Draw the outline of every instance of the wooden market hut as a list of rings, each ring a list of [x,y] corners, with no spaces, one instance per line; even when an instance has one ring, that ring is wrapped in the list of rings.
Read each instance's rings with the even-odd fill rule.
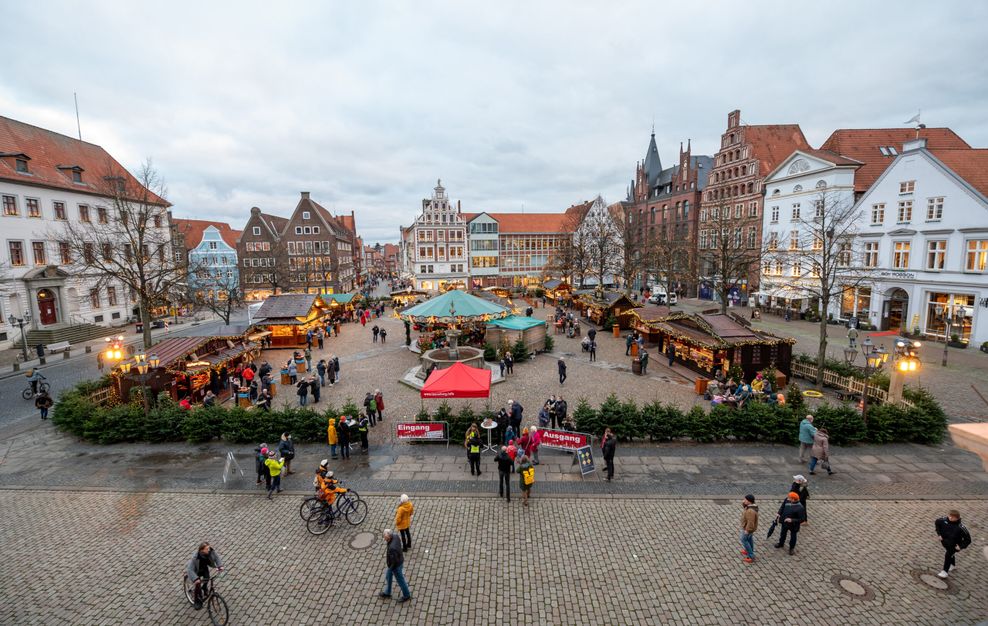
[[[492,320],[486,323],[486,330],[485,341],[495,346],[499,346],[502,341],[511,346],[520,338],[524,341],[530,353],[545,351],[546,321],[531,317],[512,315],[504,318]]]
[[[647,303],[639,308],[631,311],[631,329],[638,331],[644,337],[647,344],[654,345],[658,343],[660,338],[660,332],[657,327],[659,323],[665,321],[672,315],[672,310],[667,306]]]
[[[556,279],[552,279],[544,282],[543,287],[547,299],[557,302],[564,301],[570,298],[572,294],[572,288],[570,284],[562,280]]]
[[[428,292],[413,289],[409,287],[401,290],[390,292],[393,308],[397,310],[402,308],[417,301],[423,301],[429,296]]]
[[[306,344],[306,335],[308,330],[317,328],[331,317],[332,308],[327,302],[325,294],[283,294],[269,297],[257,311],[255,325],[270,332],[270,347],[298,347]]]
[[[607,319],[613,315],[621,329],[627,329],[631,327],[633,318],[630,312],[642,306],[621,292],[609,291],[602,292],[596,291],[581,296],[581,300],[586,304],[586,316],[596,324],[603,326]]]
[[[329,316],[332,318],[340,318],[353,319],[355,308],[364,297],[358,293],[354,292],[345,294],[322,294],[323,301],[329,306]]]
[[[671,343],[676,349],[675,361],[707,377],[712,377],[716,371],[729,369],[732,364],[739,364],[744,372],[745,381],[749,381],[760,371],[770,366],[789,377],[794,339],[782,338],[767,332],[752,329],[747,321],[733,313],[723,314],[698,314],[676,313],[663,320],[649,324],[658,337],[658,351],[663,354]]]

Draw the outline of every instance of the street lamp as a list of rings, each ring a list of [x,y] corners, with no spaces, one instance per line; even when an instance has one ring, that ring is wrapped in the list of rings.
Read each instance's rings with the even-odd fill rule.
[[[856,349],[848,347],[843,349],[845,363],[848,365],[853,365],[856,359],[858,352]]]
[[[878,372],[888,360],[889,354],[882,344],[876,347],[872,342],[870,337],[866,337],[862,344],[863,352],[865,359],[865,378],[862,399],[862,418],[864,423],[867,423],[867,413],[869,384],[871,376]]]
[[[22,355],[25,362],[28,360],[28,348],[25,334],[23,328],[31,322],[31,315],[28,313],[19,318],[12,316],[10,317],[10,321],[20,329],[22,341]]]
[[[947,367],[948,350],[948,346],[952,336],[952,327],[954,319],[951,311],[949,305],[945,305],[946,311],[946,322],[944,346],[942,358],[942,366]],[[959,306],[956,312],[956,314],[963,329],[963,321],[967,314],[967,311],[964,306]]]

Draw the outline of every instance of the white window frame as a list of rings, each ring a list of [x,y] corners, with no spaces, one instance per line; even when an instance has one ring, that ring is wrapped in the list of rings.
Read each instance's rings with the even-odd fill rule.
[[[944,270],[946,265],[947,239],[932,239],[927,241],[927,250],[925,266],[925,271],[940,272]],[[931,261],[939,261],[939,263],[934,262],[931,266]]]
[[[927,213],[926,222],[938,222],[942,219],[944,203],[944,197],[931,197],[927,199]]]
[[[911,240],[899,240],[892,242],[892,247],[891,268],[904,270],[909,269],[911,260]]]

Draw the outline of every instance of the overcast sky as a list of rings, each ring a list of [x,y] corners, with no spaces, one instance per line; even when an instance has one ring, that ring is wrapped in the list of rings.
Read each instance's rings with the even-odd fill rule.
[[[622,200],[637,159],[643,158],[653,120],[663,164],[675,163],[680,142],[692,137],[694,153],[714,153],[730,110],[740,107],[745,123],[799,123],[814,147],[840,127],[899,127],[919,109],[927,126],[950,126],[973,146],[988,147],[988,72],[985,61],[988,3],[912,2],[758,2],[469,2],[52,2],[2,2],[0,17],[5,26],[0,45],[0,114],[75,136],[72,91],[78,91],[83,139],[103,146],[129,169],[150,157],[163,175],[176,216],[222,219],[242,228],[252,205],[287,217],[304,189],[334,213],[355,210],[358,228],[366,243],[397,240],[399,224],[409,224],[439,178],[465,211],[558,211],[600,193],[609,201]]]

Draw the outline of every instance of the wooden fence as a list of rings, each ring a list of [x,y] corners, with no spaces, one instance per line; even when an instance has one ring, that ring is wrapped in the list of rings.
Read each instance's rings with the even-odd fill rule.
[[[108,385],[93,392],[89,395],[89,401],[97,405],[103,405],[116,404],[118,400],[116,390],[112,385]]]
[[[865,386],[864,381],[858,378],[843,376],[831,370],[824,369],[824,386],[839,389],[859,397],[863,395]],[[810,380],[816,381],[817,365],[793,361],[791,365],[792,376]],[[868,390],[868,399],[884,403],[889,403],[889,393],[876,385],[869,385]],[[903,409],[912,408],[914,404],[903,399],[894,404]]]

